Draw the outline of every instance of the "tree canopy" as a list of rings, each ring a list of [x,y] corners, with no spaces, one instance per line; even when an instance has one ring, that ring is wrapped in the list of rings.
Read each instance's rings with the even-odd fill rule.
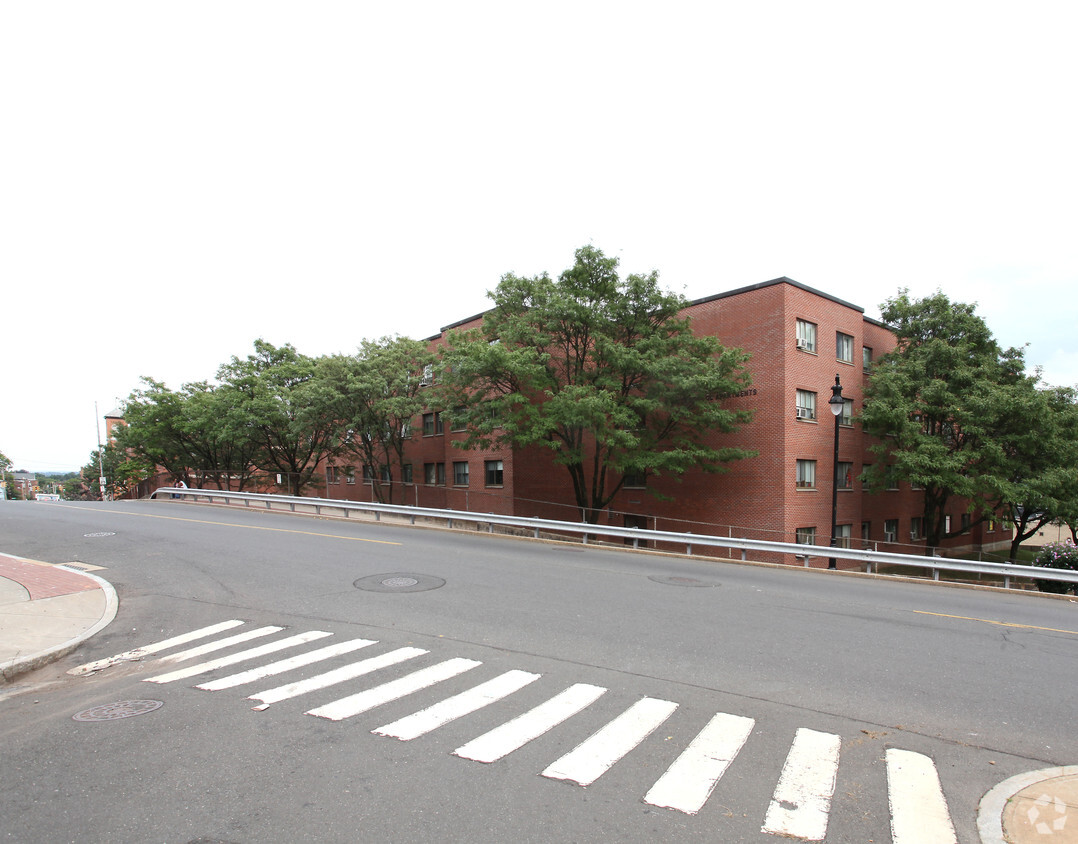
[[[254,342],[255,351],[245,359],[234,358],[219,369],[218,379],[227,390],[233,391],[235,398],[233,425],[248,434],[255,447],[253,458],[255,465],[264,471],[280,473],[294,495],[311,483],[320,462],[335,453],[339,428],[325,391],[318,389],[319,360],[300,354],[290,343],[278,348],[260,338]]]
[[[364,340],[354,356],[337,355],[323,360],[317,389],[323,393],[322,402],[338,423],[339,454],[357,458],[374,482],[371,486],[376,500],[393,503],[395,489],[400,490],[403,501],[403,487],[393,480],[401,477],[405,463],[404,451],[411,434],[412,420],[426,408],[422,373],[434,363],[435,356],[424,342],[402,337],[385,337],[374,341]]]
[[[751,456],[746,450],[714,444],[713,434],[733,431],[750,420],[750,412],[728,409],[722,400],[751,384],[743,350],[723,347],[714,336],[696,336],[680,313],[686,304],[683,297],[660,290],[657,273],[619,277],[617,260],[588,245],[576,251],[574,264],[553,281],[546,273],[528,279],[508,273],[488,296],[495,302],[479,329],[449,334],[439,376],[439,396],[468,429],[457,446],[471,448],[498,445],[547,448],[570,475],[576,500],[586,521],[594,522],[621,487],[626,475],[680,474],[693,467],[720,472],[729,461]]]
[[[1029,431],[1025,414],[1032,385],[1025,374],[1022,350],[1001,348],[972,304],[952,303],[942,292],[916,301],[904,289],[882,306],[882,319],[897,337],[897,349],[874,362],[866,389],[861,423],[865,431],[879,439],[872,449],[881,459],[870,470],[878,476],[874,488],[887,486],[878,482],[888,472],[924,490],[924,515],[928,546],[938,545],[943,538],[959,534],[963,528],[956,524],[949,533],[946,529],[947,503],[954,497],[968,499],[970,508],[986,517],[1007,501],[1012,491],[1009,485],[1022,438]]]

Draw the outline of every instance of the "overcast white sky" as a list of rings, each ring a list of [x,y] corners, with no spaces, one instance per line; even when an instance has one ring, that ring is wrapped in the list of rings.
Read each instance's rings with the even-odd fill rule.
[[[3,338],[0,360],[0,449],[21,469],[44,472],[79,468],[97,445],[95,418],[118,406],[146,374],[173,386],[213,377],[219,364],[248,354],[258,336],[315,355],[354,351],[361,339],[393,334],[423,337],[489,306],[485,295],[505,272],[559,274],[586,242],[620,257],[623,273],[657,270],[664,285],[693,299],[785,275],[863,307],[870,316],[903,286],[919,297],[941,289],[956,301],[973,302],[1004,345],[1023,345],[1050,384],[1078,384],[1075,291],[1078,282],[1075,4],[1071,2],[585,2],[197,2],[88,2],[4,3],[0,15],[0,266]]]

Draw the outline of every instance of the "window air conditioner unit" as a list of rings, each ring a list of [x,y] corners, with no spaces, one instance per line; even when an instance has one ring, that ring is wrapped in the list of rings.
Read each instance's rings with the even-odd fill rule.
[[[797,408],[796,413],[796,418],[801,419],[811,419],[812,417],[811,411],[806,408]]]
[[[802,350],[807,349],[807,344],[801,339],[797,339],[795,343],[797,349]]]

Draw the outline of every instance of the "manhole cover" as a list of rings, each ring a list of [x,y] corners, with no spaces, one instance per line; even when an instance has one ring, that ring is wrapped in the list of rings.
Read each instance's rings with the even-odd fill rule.
[[[93,532],[91,533],[84,534],[84,538],[92,538],[113,536],[116,534],[113,532]]]
[[[91,722],[115,720],[143,714],[154,711],[163,705],[163,701],[151,700],[126,700],[90,708],[74,715],[73,720],[85,722]]]
[[[446,583],[444,579],[427,575],[407,573],[386,573],[357,579],[353,585],[359,589],[375,592],[417,592],[438,589]]]
[[[382,585],[395,588],[416,586],[419,582],[417,579],[412,577],[390,577],[381,581]]]
[[[650,576],[649,579],[660,584],[688,587],[713,587],[719,585],[717,582],[709,582],[690,577],[678,576]]]

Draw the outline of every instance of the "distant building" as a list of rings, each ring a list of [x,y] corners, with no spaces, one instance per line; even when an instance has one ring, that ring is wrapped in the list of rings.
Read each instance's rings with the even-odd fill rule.
[[[33,500],[39,490],[38,482],[35,474],[30,472],[22,471],[17,471],[12,473],[15,492],[15,497],[27,500]]]

